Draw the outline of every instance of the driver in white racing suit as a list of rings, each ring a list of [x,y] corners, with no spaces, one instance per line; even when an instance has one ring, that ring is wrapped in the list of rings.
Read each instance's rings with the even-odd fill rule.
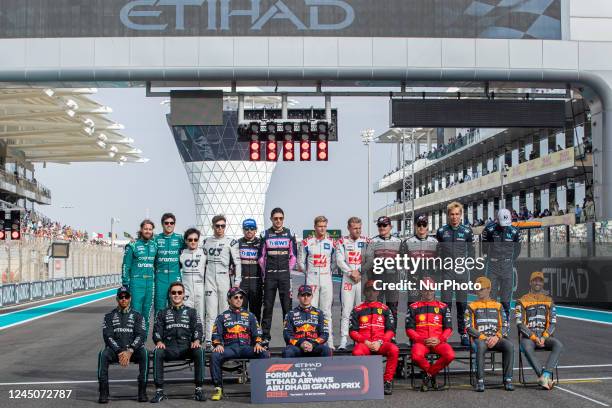
[[[195,228],[190,228],[184,232],[184,241],[186,248],[182,250],[179,259],[182,275],[182,280],[185,287],[185,305],[194,308],[197,312],[202,321],[205,316],[205,308],[204,285],[205,273],[207,256],[203,249],[198,247],[200,236],[200,231]]]
[[[361,235],[362,220],[357,217],[350,217],[347,223],[349,235],[338,240],[336,247],[336,259],[338,268],[342,271],[342,275],[341,300],[342,304],[341,331],[341,338],[339,350],[346,349],[349,332],[349,326],[351,313],[353,309],[361,303],[362,291],[361,274],[362,252],[367,246],[369,239]]]
[[[335,255],[335,243],[333,239],[327,235],[327,225],[328,221],[325,216],[319,216],[314,219],[315,236],[304,239],[299,252],[298,263],[300,270],[305,273],[306,277],[305,283],[313,288],[314,292],[313,294],[312,305],[317,308],[321,309],[328,324],[329,337],[327,343],[330,348],[333,349],[332,320],[333,287],[332,272],[332,268],[336,266]]]
[[[226,220],[223,215],[215,215],[212,220],[212,225],[214,229],[214,235],[204,240],[202,247],[207,257],[204,292],[205,292],[206,326],[206,345],[207,349],[211,347],[212,334],[214,322],[219,314],[224,311],[227,305],[226,295],[232,285],[230,281],[230,269],[233,265],[235,272],[233,286],[239,286],[241,281],[241,267],[238,240],[225,236]]]

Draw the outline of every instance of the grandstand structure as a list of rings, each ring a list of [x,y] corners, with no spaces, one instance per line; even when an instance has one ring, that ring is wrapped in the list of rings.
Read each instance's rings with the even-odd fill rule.
[[[566,104],[573,115],[564,128],[554,129],[529,128],[487,129],[406,129],[392,128],[377,137],[376,143],[391,143],[397,146],[397,161],[394,168],[373,185],[374,193],[394,193],[394,201],[375,211],[374,218],[385,215],[397,222],[397,230],[403,235],[402,229],[410,234],[411,221],[415,215],[426,214],[429,218],[429,227],[432,232],[446,223],[446,205],[452,201],[460,201],[464,207],[464,223],[478,227],[494,220],[498,210],[503,207],[511,210],[515,221],[537,220],[540,225],[572,225],[579,221],[594,221],[595,213],[593,194],[593,152],[590,113],[580,99],[567,98]],[[402,228],[402,219],[406,219],[407,228]]]
[[[4,88],[0,90],[0,207],[5,208],[32,209],[35,204],[47,205],[51,203],[51,191],[35,179],[35,165],[54,163],[67,164],[81,162],[112,162],[121,165],[125,163],[140,163],[148,161],[141,156],[142,152],[133,146],[134,140],[119,133],[124,127],[107,117],[113,110],[96,102],[90,97],[98,91],[94,88],[28,88],[24,89]]]

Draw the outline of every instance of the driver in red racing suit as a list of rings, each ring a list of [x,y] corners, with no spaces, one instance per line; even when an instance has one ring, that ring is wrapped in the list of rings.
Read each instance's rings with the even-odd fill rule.
[[[431,389],[437,389],[436,376],[440,371],[454,360],[455,356],[453,349],[447,342],[452,333],[452,320],[450,310],[445,303],[435,300],[434,282],[432,278],[426,277],[420,282],[421,288],[421,300],[413,303],[408,307],[405,325],[407,334],[411,341],[411,358],[425,373],[421,390],[425,392]],[[439,357],[434,364],[430,364],[426,357],[427,353],[436,353]],[[427,290],[426,284],[432,285],[432,290]]]
[[[374,287],[374,281],[370,280],[365,284],[364,291],[366,301],[354,308],[351,314],[349,334],[351,338],[356,342],[352,352],[353,356],[365,356],[373,354],[386,356],[387,359],[384,376],[384,395],[391,395],[393,388],[393,380],[398,364],[399,350],[397,346],[391,341],[395,335],[394,328],[395,327],[393,314],[387,305],[377,301],[379,293]]]

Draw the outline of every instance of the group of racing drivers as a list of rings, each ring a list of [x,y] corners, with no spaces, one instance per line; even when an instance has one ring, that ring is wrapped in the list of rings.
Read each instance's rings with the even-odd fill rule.
[[[472,228],[462,224],[462,204],[454,202],[447,207],[447,224],[438,229],[434,237],[428,236],[428,219],[425,215],[415,218],[415,235],[403,241],[392,234],[391,220],[387,217],[377,219],[378,235],[371,239],[361,235],[361,219],[350,217],[347,224],[349,234],[335,241],[327,233],[327,220],[323,215],[314,219],[315,234],[303,240],[298,252],[295,236],[284,225],[284,211],[278,207],[271,211],[271,227],[258,236],[255,219],[243,220],[243,238],[236,240],[225,235],[226,217],[219,215],[212,218],[214,235],[201,241],[199,230],[190,227],[182,236],[174,232],[176,219],[170,212],[162,216],[163,233],[153,237],[154,223],[148,219],[141,222],[138,239],[126,246],[122,274],[122,285],[117,294],[118,307],[104,317],[103,335],[106,348],[99,353],[98,370],[101,403],[109,402],[108,365],[117,362],[126,367],[130,361],[140,364],[138,401],[147,401],[146,388],[149,353],[144,346],[148,331],[150,308],[155,307],[153,366],[156,393],[151,403],[165,400],[163,373],[164,361],[192,359],[195,369],[195,400],[203,400],[204,354],[212,351],[210,370],[215,390],[210,399],[219,400],[223,397],[221,366],[226,359],[267,358],[275,299],[278,291],[284,318],[283,336],[286,344],[282,357],[330,356],[335,349],[332,334],[333,269],[338,268],[342,275],[341,293],[342,311],[339,349],[347,349],[349,336],[354,342],[353,355],[381,354],[387,358],[384,380],[384,394],[391,394],[400,351],[396,343],[399,291],[377,289],[376,281],[397,282],[403,274],[396,268],[386,268],[381,276],[373,274],[374,259],[406,254],[412,258],[454,257],[474,257]],[[487,257],[487,277],[478,277],[478,299],[467,305],[467,291],[443,291],[441,301],[435,300],[435,279],[469,280],[469,274],[423,270],[413,276],[425,289],[409,292],[405,328],[411,343],[411,360],[423,370],[422,391],[437,389],[436,375],[454,359],[454,350],[447,342],[452,333],[451,313],[453,294],[456,300],[457,328],[462,344],[473,348],[476,358],[476,391],[484,391],[484,355],[488,348],[502,353],[505,389],[511,391],[514,345],[507,339],[512,289],[512,269],[519,250],[517,229],[512,226],[509,211],[501,209],[495,223],[486,226],[482,236],[484,253]],[[555,303],[542,291],[544,280],[541,272],[534,272],[530,279],[531,291],[516,302],[516,318],[521,348],[543,388],[553,388],[552,371],[556,364],[563,345],[553,337],[556,320]],[[292,309],[291,271],[296,268],[305,274],[305,284],[298,289],[299,306]],[[552,351],[544,367],[539,363],[534,353],[538,348]],[[438,356],[432,365],[429,354]],[[499,291],[501,303],[495,300]]]

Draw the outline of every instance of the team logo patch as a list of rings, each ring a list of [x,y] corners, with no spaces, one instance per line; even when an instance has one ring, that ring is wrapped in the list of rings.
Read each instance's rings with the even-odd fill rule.
[[[347,255],[348,255],[348,263],[352,265],[359,265],[362,263],[362,259],[361,252],[357,251],[349,251]]]
[[[332,248],[331,247],[329,243],[324,243],[324,249],[328,250]]]
[[[249,313],[247,312],[243,312],[242,311],[241,316],[246,317],[250,316],[249,315]]]
[[[437,306],[436,308],[435,306],[434,311],[436,314],[439,313],[440,310]]]
[[[247,328],[243,326],[239,325],[234,325],[234,326],[227,328],[227,332],[231,334],[239,334],[247,332]]]
[[[239,251],[241,259],[242,258],[253,259],[257,258],[258,252],[256,249],[248,248],[241,248]]]
[[[322,254],[314,254],[313,257],[313,266],[316,267],[326,267],[327,265],[327,256]]]
[[[364,243],[362,242],[358,242],[357,244],[358,248],[362,248],[364,247]]]
[[[378,308],[377,311],[377,312],[379,315],[382,314],[382,310],[383,312],[382,308]]]

